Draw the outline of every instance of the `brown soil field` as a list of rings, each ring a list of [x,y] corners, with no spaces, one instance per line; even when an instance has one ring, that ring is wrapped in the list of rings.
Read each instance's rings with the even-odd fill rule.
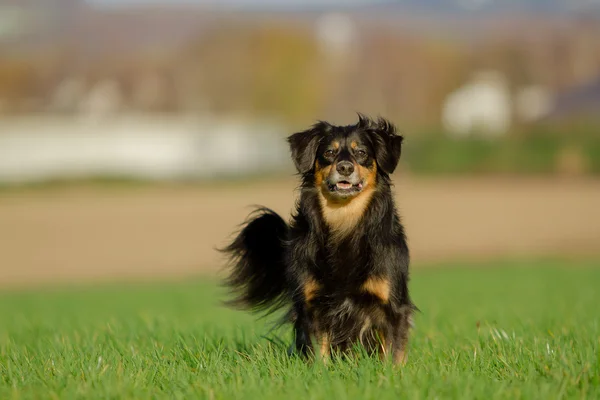
[[[108,187],[90,186],[28,190],[9,190],[0,192],[0,285],[6,287],[59,283],[178,278],[217,271],[224,261],[214,248],[223,245],[254,204],[266,205],[287,216],[294,206],[296,182],[291,178],[285,181],[256,182],[240,185]],[[600,181],[558,179],[431,179],[403,177],[396,179],[397,203],[407,230],[415,269],[443,260],[462,260],[504,257],[570,256],[579,257],[600,255]]]

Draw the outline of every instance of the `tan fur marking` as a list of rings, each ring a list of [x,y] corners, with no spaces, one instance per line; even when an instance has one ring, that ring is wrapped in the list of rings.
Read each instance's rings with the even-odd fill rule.
[[[316,168],[315,184],[319,190],[319,198],[324,220],[332,231],[335,239],[343,238],[354,229],[362,217],[369,204],[375,189],[376,169],[376,164],[374,161],[372,168],[368,168],[358,165],[359,172],[362,179],[364,187],[362,191],[357,195],[348,199],[342,200],[332,197],[323,185],[331,170],[331,166],[320,169],[317,161]]]
[[[319,345],[320,343],[319,351],[319,355],[321,359],[324,363],[328,363],[327,362],[330,357],[331,349],[331,345],[329,336],[327,333],[323,333],[317,338]]]
[[[327,224],[333,232],[335,237],[345,237],[358,223],[368,206],[373,193],[373,188],[366,188],[363,192],[350,201],[342,204],[329,200],[322,195],[319,196],[322,208],[323,216]]]
[[[358,147],[358,143],[356,141],[352,141],[351,143],[351,147],[352,149],[356,149]]]
[[[374,186],[376,182],[375,181],[377,167],[375,162],[374,161],[371,168],[367,168],[359,164],[358,167],[359,172],[360,176],[364,179],[366,187],[367,186]]]
[[[394,353],[394,364],[399,365],[405,365],[407,361],[407,355],[405,350],[400,350]]]
[[[314,298],[316,293],[319,289],[320,287],[318,283],[314,280],[312,279],[308,279],[304,286],[303,291],[305,300],[308,304]]]
[[[334,141],[332,144],[334,149],[338,150],[340,146],[340,143],[338,141]]]
[[[362,286],[362,290],[371,294],[375,296],[380,299],[384,303],[388,303],[390,295],[390,283],[387,279],[381,278],[369,278]]]
[[[332,166],[331,165],[323,167],[322,168],[318,161],[316,161],[315,166],[315,184],[318,188],[322,188],[323,183],[327,178],[331,171]]]

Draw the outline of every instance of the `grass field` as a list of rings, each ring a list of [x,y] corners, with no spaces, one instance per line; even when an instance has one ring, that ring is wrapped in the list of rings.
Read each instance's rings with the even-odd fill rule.
[[[417,317],[408,364],[400,370],[366,358],[335,362],[328,366],[310,365],[285,355],[289,332],[269,333],[269,320],[256,320],[247,314],[222,309],[217,304],[222,293],[212,281],[72,288],[0,293],[0,398],[128,398],[291,399],[504,398],[600,398],[600,262],[563,262],[555,261],[503,262],[472,266],[447,265],[418,270],[413,273],[412,288],[414,300],[422,311]]]

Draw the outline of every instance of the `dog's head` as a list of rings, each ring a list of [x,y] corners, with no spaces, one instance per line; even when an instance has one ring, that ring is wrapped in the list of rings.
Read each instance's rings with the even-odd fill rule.
[[[319,122],[307,130],[293,134],[288,139],[294,163],[299,173],[305,176],[311,177],[315,184],[328,198],[342,200],[353,198],[368,188],[372,188],[376,184],[378,175],[387,176],[395,170],[400,157],[403,137],[397,134],[394,125],[382,118],[375,121],[359,114],[359,120],[356,124],[347,126],[335,126],[325,122]]]

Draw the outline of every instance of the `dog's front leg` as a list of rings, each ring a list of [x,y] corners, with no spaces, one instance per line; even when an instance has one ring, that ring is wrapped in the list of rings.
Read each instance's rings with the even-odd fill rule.
[[[308,304],[302,302],[297,305],[297,309],[296,313],[297,317],[294,324],[295,346],[297,352],[303,356],[307,357],[312,355],[326,363],[330,357],[331,351],[331,336],[327,330],[320,324],[314,311]]]
[[[393,353],[394,326],[394,324],[389,324],[386,328],[376,329],[375,334],[376,334],[377,352],[381,360],[383,361]]]
[[[401,307],[400,312],[395,319],[393,329],[392,352],[394,365],[404,365],[407,360],[407,351],[413,310],[411,306],[406,305]]]
[[[316,334],[316,340],[318,345],[319,357],[322,362],[326,364],[329,360],[331,356],[331,338],[328,332],[321,331]]]
[[[294,345],[297,353],[306,358],[312,353],[313,349],[312,345],[311,340],[310,330],[308,325],[306,316],[303,311],[300,311],[296,320],[294,324],[294,337],[295,341]]]

